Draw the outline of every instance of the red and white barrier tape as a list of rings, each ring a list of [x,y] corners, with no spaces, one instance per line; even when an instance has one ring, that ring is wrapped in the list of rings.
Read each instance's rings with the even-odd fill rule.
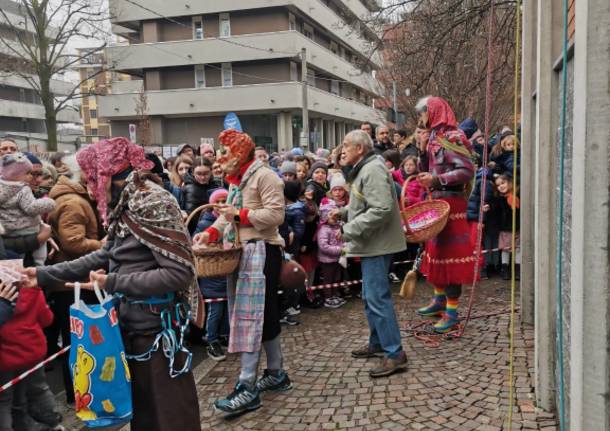
[[[68,345],[35,366],[1,386],[0,387],[0,393],[8,389],[26,378],[34,372],[43,367],[47,364],[66,352],[70,349],[70,345]]]

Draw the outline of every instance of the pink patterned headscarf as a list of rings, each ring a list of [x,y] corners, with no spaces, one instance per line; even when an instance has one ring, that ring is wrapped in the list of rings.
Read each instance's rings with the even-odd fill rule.
[[[154,164],[145,158],[145,153],[143,148],[130,142],[129,140],[123,137],[117,137],[95,143],[79,151],[76,155],[76,159],[87,182],[90,188],[95,191],[95,196],[99,212],[103,220],[105,225],[107,225],[107,206],[106,189],[113,176],[125,170],[130,167],[135,170],[141,169],[148,170],[152,169]]]

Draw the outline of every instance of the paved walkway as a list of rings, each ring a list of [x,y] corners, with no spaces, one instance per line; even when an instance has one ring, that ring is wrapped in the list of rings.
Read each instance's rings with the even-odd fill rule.
[[[217,364],[207,358],[195,368],[200,403],[202,430],[209,430],[360,430],[501,430],[506,416],[508,393],[507,379],[508,365],[509,290],[506,283],[496,279],[480,284],[472,320],[464,337],[459,339],[444,339],[436,349],[405,334],[404,342],[409,360],[408,372],[374,380],[368,376],[368,370],[375,364],[374,360],[355,360],[349,352],[367,340],[368,331],[361,300],[353,298],[345,307],[335,310],[305,310],[299,317],[301,326],[283,328],[282,333],[286,367],[294,384],[294,390],[284,394],[264,394],[262,408],[243,416],[229,420],[212,410],[212,401],[231,392],[239,371],[238,356],[230,355],[226,361]],[[512,430],[558,430],[554,416],[535,408],[532,377],[534,364],[533,327],[517,325],[515,343],[516,404]],[[402,326],[415,317],[414,309],[428,300],[431,290],[422,285],[418,290],[416,299],[410,303],[396,296],[396,308]],[[66,419],[67,429],[79,429],[78,422],[72,415]]]
[[[509,293],[506,282],[488,281],[480,286],[474,312],[475,316],[494,314],[486,317],[477,317],[470,324],[464,338],[442,340],[438,348],[429,347],[411,337],[405,338],[404,342],[409,360],[408,372],[374,380],[367,375],[375,360],[355,360],[350,355],[350,351],[365,341],[368,331],[361,300],[355,299],[341,309],[306,310],[299,317],[303,324],[295,327],[285,327],[282,334],[286,366],[295,388],[286,394],[267,394],[263,396],[263,408],[230,421],[212,411],[211,404],[217,397],[226,395],[232,390],[239,367],[238,357],[233,356],[214,367],[198,384],[203,430],[333,430],[338,429],[361,430],[501,430],[508,402],[508,315]],[[512,429],[557,430],[553,415],[534,408],[533,379],[533,328],[517,324],[515,346],[516,404]],[[417,305],[425,303],[430,292],[422,285],[416,299],[410,303],[397,297],[397,313],[402,324],[415,317],[413,311]]]

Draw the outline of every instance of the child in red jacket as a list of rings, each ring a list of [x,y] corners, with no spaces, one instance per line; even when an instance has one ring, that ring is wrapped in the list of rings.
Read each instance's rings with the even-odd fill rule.
[[[53,317],[40,288],[21,288],[14,309],[12,317],[0,327],[0,385],[4,384],[32,367],[45,358],[47,348],[43,329],[51,324]],[[59,425],[62,419],[55,409],[54,397],[46,381],[44,367],[33,373],[25,379],[0,394],[0,429],[4,430],[21,429],[37,429],[35,420],[53,429]]]

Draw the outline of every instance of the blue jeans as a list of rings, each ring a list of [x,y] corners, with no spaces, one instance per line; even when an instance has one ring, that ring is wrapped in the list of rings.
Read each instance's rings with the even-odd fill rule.
[[[365,313],[368,321],[370,332],[369,345],[376,348],[381,347],[387,357],[395,359],[402,351],[401,336],[393,303],[388,274],[393,255],[384,255],[372,257],[362,257],[361,261],[363,285],[362,290],[362,297],[365,307]]]
[[[228,325],[228,318],[227,305],[226,300],[222,302],[213,302],[208,304],[208,312],[206,324],[206,331],[207,341],[211,343],[218,340],[224,321],[227,320],[227,327]]]

